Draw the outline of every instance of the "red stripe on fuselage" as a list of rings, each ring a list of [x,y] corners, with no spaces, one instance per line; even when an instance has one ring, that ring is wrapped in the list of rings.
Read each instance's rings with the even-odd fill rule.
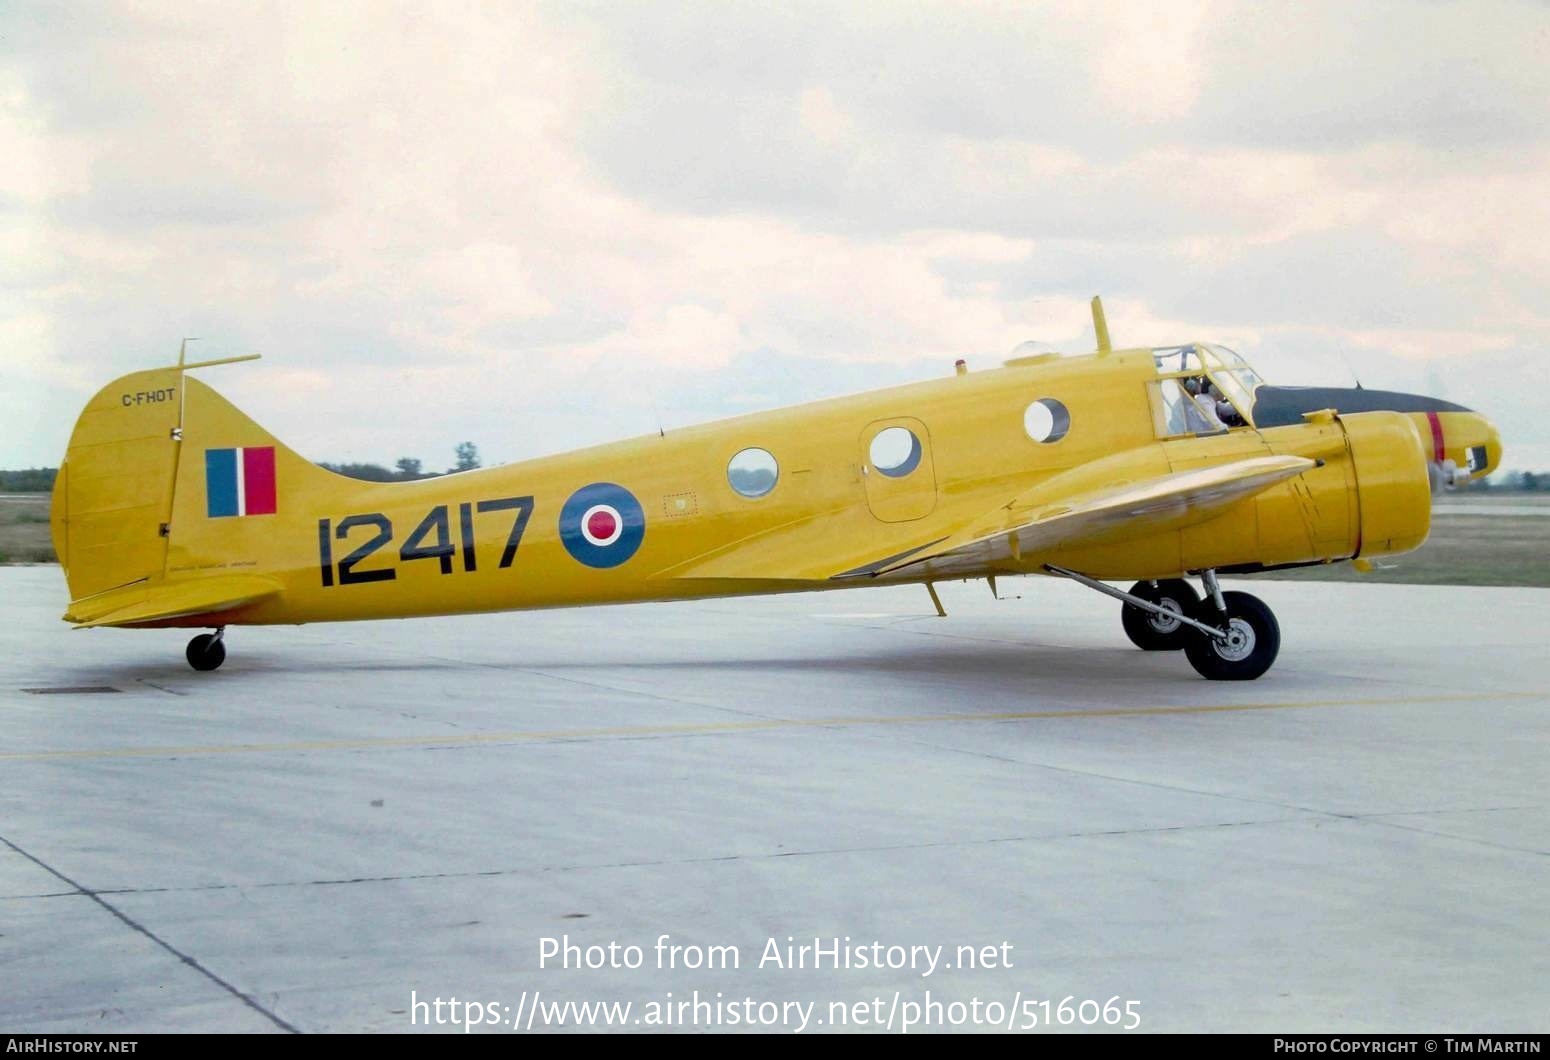
[[[1435,462],[1440,463],[1445,459],[1445,450],[1443,430],[1439,416],[1436,412],[1428,411],[1426,415],[1429,423],[1432,437],[1434,458]]]

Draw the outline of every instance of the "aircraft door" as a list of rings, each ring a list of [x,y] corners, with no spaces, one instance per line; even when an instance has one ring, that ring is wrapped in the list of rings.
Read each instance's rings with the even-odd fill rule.
[[[929,433],[923,422],[910,417],[895,417],[873,422],[865,428],[860,438],[861,468],[869,508],[880,521],[903,522],[923,518],[934,510],[938,498]]]

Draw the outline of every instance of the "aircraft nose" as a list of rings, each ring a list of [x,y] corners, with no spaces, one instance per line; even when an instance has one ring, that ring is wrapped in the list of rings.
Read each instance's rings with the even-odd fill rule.
[[[1502,445],[1499,432],[1493,423],[1481,415],[1480,420],[1484,431],[1486,440],[1484,444],[1485,454],[1485,465],[1472,471],[1472,477],[1481,477],[1493,471],[1499,466],[1502,456]]]
[[[1416,416],[1423,439],[1430,439],[1430,455],[1435,475],[1440,475],[1447,486],[1481,478],[1498,468],[1503,454],[1499,431],[1489,419],[1474,411],[1456,407],[1450,411],[1427,411]]]
[[[1456,459],[1457,467],[1467,472],[1470,479],[1478,479],[1495,470],[1500,464],[1502,453],[1500,434],[1494,424],[1484,416],[1471,411],[1453,416],[1458,422],[1448,425],[1456,432],[1456,439],[1448,447],[1448,455]]]

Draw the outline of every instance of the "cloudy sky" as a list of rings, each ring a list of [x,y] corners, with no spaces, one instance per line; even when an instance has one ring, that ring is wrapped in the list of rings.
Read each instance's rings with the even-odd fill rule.
[[[1363,384],[1437,394],[1490,413],[1503,430],[1508,468],[1550,466],[1550,7],[1542,3],[925,3],[507,3],[39,4],[0,2],[0,468],[58,463],[80,404],[116,374],[174,361],[180,338],[198,335],[201,358],[261,351],[264,361],[202,374],[281,438],[313,459],[452,463],[455,443],[471,438],[492,464],[751,410],[944,374],[957,356],[990,368],[1024,339],[1090,350],[1086,297],[1102,292],[1119,345],[1214,339],[1237,347],[1276,383]]]

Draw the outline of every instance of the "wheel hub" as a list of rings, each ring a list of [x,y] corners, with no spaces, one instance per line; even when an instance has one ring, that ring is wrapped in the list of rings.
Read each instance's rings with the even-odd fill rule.
[[[1148,620],[1150,627],[1160,634],[1170,634],[1178,630],[1182,624],[1177,616],[1182,614],[1182,608],[1177,601],[1170,598],[1165,598],[1155,601],[1159,606],[1169,611],[1169,615],[1152,613]]]
[[[1240,618],[1232,618],[1227,625],[1225,637],[1212,641],[1216,652],[1223,659],[1234,662],[1242,661],[1253,653],[1257,641],[1252,625]]]

